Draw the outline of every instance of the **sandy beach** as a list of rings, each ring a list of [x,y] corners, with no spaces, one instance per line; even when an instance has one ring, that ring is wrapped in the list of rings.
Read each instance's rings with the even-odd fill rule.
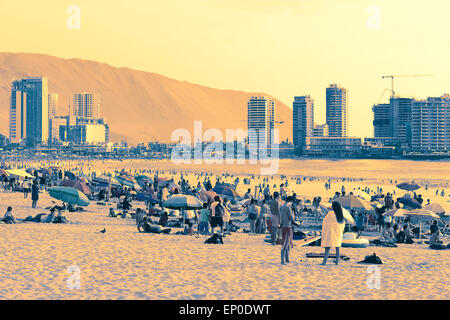
[[[163,235],[139,233],[133,219],[111,218],[107,216],[109,206],[96,205],[94,201],[85,212],[65,214],[72,224],[60,224],[26,223],[11,225],[0,224],[0,249],[3,253],[0,268],[2,279],[0,283],[0,299],[389,299],[447,299],[450,285],[450,252],[430,250],[426,244],[399,244],[397,248],[372,247],[364,248],[342,248],[342,253],[350,257],[350,261],[342,261],[338,267],[333,264],[320,266],[321,259],[306,259],[306,252],[323,252],[320,247],[293,247],[290,265],[280,266],[280,249],[264,242],[264,235],[233,233],[224,239],[224,245],[206,245],[204,236]],[[303,182],[300,186],[290,181],[290,189],[305,197],[320,195],[330,196],[344,184],[349,191],[358,186],[382,186],[387,193],[396,187],[389,183],[388,175],[377,178],[370,174],[367,181],[336,182],[328,192],[324,189],[322,180]],[[45,212],[44,208],[52,205],[51,198],[43,192],[36,209],[31,209],[31,199],[23,199],[23,193],[0,193],[0,211],[2,215],[8,206],[12,206],[15,218],[20,218]],[[440,165],[432,162],[416,180],[427,180],[433,187],[420,191],[425,199],[442,202],[449,198],[434,195],[437,186],[449,193],[448,185],[449,177],[444,175]],[[369,288],[368,283],[374,270],[357,263],[374,252],[384,261],[375,272],[380,272],[379,288]],[[115,169],[141,169],[141,163],[124,161],[106,163],[96,162],[90,168],[99,171]],[[74,275],[67,270],[80,270],[81,288],[69,289],[67,281]],[[144,165],[152,169],[171,170],[171,164],[152,162]],[[322,170],[323,177],[331,176],[332,170]],[[246,190],[247,185],[240,184],[237,190],[241,193]],[[304,169],[301,174],[313,176],[315,172]],[[193,185],[197,176],[187,174]],[[275,176],[273,184],[279,186],[280,178]],[[210,171],[220,172],[220,167]],[[287,170],[288,174],[300,174]],[[394,180],[405,178],[392,176]],[[260,183],[255,177],[254,185]],[[106,227],[106,233],[99,232]],[[440,179],[437,172],[441,170]]]

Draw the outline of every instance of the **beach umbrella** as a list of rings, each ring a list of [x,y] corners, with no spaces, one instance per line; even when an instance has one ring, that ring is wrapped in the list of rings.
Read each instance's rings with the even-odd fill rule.
[[[422,207],[421,206],[420,203],[416,200],[410,197],[405,195],[405,196],[399,198],[398,201],[400,203],[406,206],[407,207],[414,209],[418,209]]]
[[[17,177],[26,178],[34,179],[36,177],[32,175],[31,175],[24,170],[20,169],[15,169],[13,170],[7,170],[5,171],[9,174],[8,175]]]
[[[423,209],[413,209],[415,210],[411,210],[404,214],[409,217],[428,218],[433,218],[437,219],[440,218],[437,214],[429,210]]]
[[[104,176],[100,176],[92,179],[92,183],[99,186],[104,187],[108,187],[109,185],[109,177]],[[120,187],[122,186],[118,181],[113,178],[111,178],[111,186],[114,187]]]
[[[181,209],[188,210],[192,210],[199,209],[203,207],[203,203],[200,200],[193,196],[187,195],[178,194],[172,196],[165,201],[165,202],[161,205],[166,208],[179,210]]]
[[[332,207],[332,203],[324,203],[320,204],[318,209],[322,211],[322,213],[326,215],[329,212],[333,210]],[[342,207],[343,215],[345,220],[346,219],[350,224],[354,224],[355,222],[353,217],[349,211],[346,208]]]
[[[432,211],[423,209],[417,209],[407,212],[405,215],[409,217],[415,217],[419,219],[419,235],[421,234],[421,230],[422,218],[428,218],[439,219],[440,217]]]
[[[121,184],[130,188],[133,188],[137,190],[140,190],[141,188],[134,178],[130,176],[126,175],[119,175],[121,176],[116,176],[115,179],[116,180]]]
[[[233,198],[238,198],[240,197],[238,193],[232,188],[228,186],[221,185],[213,187],[215,188],[212,190],[218,194]]]
[[[434,204],[430,204],[423,207],[423,209],[431,211],[437,214],[438,214],[442,215],[446,213],[450,213],[450,206],[447,206],[436,203],[432,203]]]
[[[86,195],[80,191],[74,188],[70,187],[59,186],[57,187],[53,187],[49,189],[49,195],[54,198],[69,204],[83,206],[88,206],[90,202]]]
[[[159,203],[158,199],[157,198],[153,193],[147,192],[141,192],[136,194],[135,199],[139,201],[146,201],[150,202],[154,204]]]
[[[213,191],[208,191],[200,190],[202,191],[198,191],[197,194],[200,200],[204,202],[205,203],[210,202],[214,200],[215,196],[219,196]]]
[[[348,195],[348,196],[341,197],[334,200],[340,203],[342,207],[343,207],[349,210],[369,211],[374,211],[373,207],[370,204],[370,203],[363,199],[355,196]]]
[[[141,187],[145,185],[145,183],[149,183],[149,184],[153,183],[153,179],[145,175],[138,175],[140,176],[136,176],[135,179],[137,182]]]
[[[402,183],[396,184],[397,188],[408,191],[413,191],[421,188],[421,186],[413,182],[404,182]]]
[[[408,211],[404,209],[393,209],[384,213],[383,216],[398,217],[405,217],[405,214],[409,212]]]
[[[85,183],[78,180],[63,180],[60,184],[60,186],[71,187],[76,189],[82,192],[87,195],[89,195],[92,193],[90,189]]]

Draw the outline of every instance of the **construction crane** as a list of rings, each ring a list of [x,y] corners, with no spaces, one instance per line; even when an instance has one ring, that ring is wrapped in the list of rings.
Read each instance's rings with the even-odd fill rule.
[[[382,76],[382,79],[389,78],[391,79],[391,87],[392,97],[396,96],[395,95],[394,86],[394,78],[400,78],[400,77],[404,78],[421,77],[429,76],[433,76],[433,74],[413,74],[411,75],[388,75]]]

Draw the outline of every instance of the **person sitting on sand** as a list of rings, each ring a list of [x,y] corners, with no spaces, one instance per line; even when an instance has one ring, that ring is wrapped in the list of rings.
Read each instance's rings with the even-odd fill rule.
[[[395,238],[394,233],[391,227],[391,225],[390,223],[386,223],[386,225],[384,229],[383,228],[382,236],[385,241],[390,243],[394,243],[395,242]]]
[[[434,220],[431,226],[430,227],[430,231],[431,235],[437,231],[439,231],[439,226],[438,228],[437,220]]]
[[[136,210],[135,217],[136,224],[139,225],[141,222],[145,214],[145,213],[141,208],[137,208]]]
[[[413,243],[413,237],[414,237],[410,227],[409,223],[408,223],[403,226],[403,231],[405,235],[405,243],[409,244]]]
[[[57,207],[58,213],[56,217],[52,219],[51,223],[69,223],[69,222],[66,217],[65,218],[62,214],[62,210],[59,206],[58,209]],[[52,209],[54,209],[53,207]]]
[[[113,218],[117,217],[117,215],[114,209],[112,207],[111,209],[110,207],[108,216],[111,217],[115,217]]]
[[[328,213],[323,220],[322,229],[321,247],[325,248],[324,258],[322,264],[325,265],[327,261],[329,253],[331,247],[336,247],[336,266],[339,262],[340,256],[340,248],[342,244],[343,237],[343,233],[345,228],[345,222],[341,205],[337,202],[335,200],[332,204],[332,208],[333,210]]]
[[[151,221],[148,217],[144,217],[141,223],[137,227],[137,228],[139,232],[150,233],[158,233],[156,234],[162,233],[166,233],[166,234],[170,233],[171,229],[164,229],[162,230],[161,226],[152,225],[151,222]]]
[[[17,222],[12,214],[12,207],[9,206],[2,220],[0,220],[7,224],[14,224]]]
[[[168,220],[168,214],[166,210],[164,210],[162,214],[158,223],[158,225],[162,226],[163,227],[167,226]]]

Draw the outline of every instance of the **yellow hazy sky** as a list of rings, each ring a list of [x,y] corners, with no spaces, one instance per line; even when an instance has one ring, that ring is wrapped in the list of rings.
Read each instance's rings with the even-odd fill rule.
[[[174,78],[218,88],[265,92],[274,95],[291,107],[294,95],[310,94],[315,99],[315,116],[317,124],[325,121],[325,87],[331,83],[338,83],[349,89],[350,123],[350,135],[372,136],[372,105],[377,102],[384,89],[390,87],[390,81],[381,79],[382,74],[433,74],[433,77],[401,78],[396,81],[396,91],[399,95],[421,97],[438,96],[450,91],[450,18],[450,1],[446,0],[182,0],[70,0],[10,1],[0,0],[0,51],[44,53],[65,58],[81,58],[105,62],[118,67],[127,67],[159,73]],[[70,4],[80,7],[81,29],[70,30],[67,26],[69,15],[66,11]]]

